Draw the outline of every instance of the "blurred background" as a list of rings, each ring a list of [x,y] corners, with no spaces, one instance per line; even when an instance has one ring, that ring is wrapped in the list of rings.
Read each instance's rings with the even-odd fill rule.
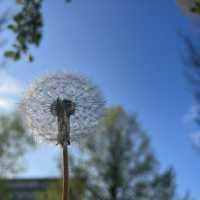
[[[152,1],[138,0],[100,0],[67,0],[52,1],[48,0],[22,0],[10,1],[0,0],[0,157],[0,200],[35,200],[45,199],[53,200],[61,198],[62,182],[60,178],[62,174],[60,159],[60,147],[44,144],[35,144],[22,125],[19,115],[19,106],[24,93],[31,82],[46,73],[56,71],[68,71],[82,74],[90,78],[99,86],[106,98],[107,110],[105,116],[94,134],[70,146],[70,193],[71,199],[78,200],[173,200],[200,200],[199,182],[200,156],[200,134],[199,130],[200,114],[199,104],[200,100],[200,50],[199,46],[200,20],[200,0],[156,0]]]

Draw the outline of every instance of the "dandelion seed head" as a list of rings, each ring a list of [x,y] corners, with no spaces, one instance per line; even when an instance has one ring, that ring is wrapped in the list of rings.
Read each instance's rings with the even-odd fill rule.
[[[104,114],[104,105],[105,101],[101,93],[97,87],[93,85],[91,81],[84,77],[74,74],[61,72],[59,73],[49,74],[33,82],[25,94],[22,103],[21,107],[21,111],[25,127],[30,134],[32,134],[37,142],[42,142],[57,143],[58,128],[56,116],[51,113],[51,107],[52,103],[58,99],[65,99],[71,101],[75,103],[76,107],[74,114],[70,118],[70,132],[71,142],[75,141],[79,138],[94,133],[100,117]]]

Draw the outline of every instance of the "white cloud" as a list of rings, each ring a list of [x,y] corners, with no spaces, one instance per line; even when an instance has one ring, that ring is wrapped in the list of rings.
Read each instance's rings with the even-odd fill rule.
[[[19,96],[19,95],[22,91],[23,89],[22,85],[19,81],[15,79],[7,73],[4,71],[0,73],[0,94],[16,95]]]
[[[24,89],[24,88],[21,82],[17,80],[6,72],[5,71],[1,71],[0,74],[0,111],[10,111],[16,108],[17,104]]]
[[[0,97],[0,108],[6,110],[10,110],[14,109],[14,108],[16,104],[15,102],[9,99]]]

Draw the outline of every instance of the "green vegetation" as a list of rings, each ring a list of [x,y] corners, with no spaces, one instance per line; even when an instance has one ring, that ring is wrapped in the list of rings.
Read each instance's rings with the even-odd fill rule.
[[[200,0],[176,0],[177,4],[181,7],[185,14],[190,15],[196,15],[200,14]]]
[[[194,0],[194,6],[191,7],[191,12],[193,12],[197,14],[200,14],[200,0]]]
[[[27,135],[23,127],[20,119],[17,113],[13,113],[8,115],[2,114],[0,116],[0,177],[6,177],[17,173],[20,169],[24,168],[24,166],[20,165],[20,159],[22,155],[26,153],[27,148],[33,145],[33,141],[30,136]]]
[[[43,24],[44,26],[43,19],[42,8],[43,0],[16,0],[16,6],[19,7],[19,8],[18,12],[14,14],[12,22],[8,25],[8,29],[13,33],[15,37],[15,41],[13,45],[11,50],[6,51],[4,55],[9,58],[16,61],[21,59],[22,56],[27,56],[30,62],[34,61],[33,60],[33,57],[29,51],[30,51],[31,46],[35,46],[37,47],[40,45],[43,34]],[[70,0],[66,0],[66,2],[70,2]],[[3,23],[7,22],[4,19]]]
[[[85,174],[84,175],[84,170],[80,168],[76,168],[75,170],[74,168],[75,173],[70,179],[70,186],[71,184],[70,193],[70,199],[79,200],[84,200],[86,195],[87,180]],[[62,197],[62,179],[61,179],[54,183],[50,183],[48,188],[47,191],[39,193],[38,192],[37,200],[45,200],[43,199],[50,200],[61,199]]]
[[[1,114],[0,117],[0,179],[1,177],[0,186],[0,199],[9,200],[10,198],[7,188],[3,179],[11,175],[15,175],[20,170],[24,169],[25,167],[20,160],[21,157],[25,154],[27,149],[31,146],[33,146],[33,142],[31,138],[26,134],[22,126],[22,124],[19,117],[17,113],[12,113],[12,115],[5,115]]]
[[[106,115],[102,120],[96,133],[84,140],[84,145],[78,150],[76,150],[75,156],[71,156],[71,163],[70,161],[71,172],[70,195],[71,199],[90,200],[96,200],[100,199],[107,200],[130,200],[134,199],[141,200],[173,200],[177,199],[174,171],[170,168],[160,173],[159,164],[152,151],[150,145],[150,141],[147,135],[140,126],[135,115],[129,115],[120,107],[114,107],[106,111]],[[52,200],[61,197],[62,182],[60,180],[56,186],[51,185],[47,191],[40,195],[39,200],[43,199],[45,194],[46,200]]]
[[[7,187],[7,186],[3,180],[0,180],[0,199],[9,200],[11,200],[11,196],[12,197]]]

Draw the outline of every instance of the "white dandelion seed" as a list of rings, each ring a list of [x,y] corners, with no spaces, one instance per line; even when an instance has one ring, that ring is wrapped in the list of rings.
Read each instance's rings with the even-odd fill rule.
[[[58,130],[57,119],[56,115],[53,115],[50,108],[53,103],[55,103],[58,98],[62,100],[69,100],[75,104],[75,112],[70,117],[70,138],[72,142],[77,140],[77,138],[87,135],[94,132],[99,119],[102,115],[104,111],[104,99],[101,93],[97,87],[92,84],[89,80],[81,76],[73,74],[63,73],[56,73],[47,75],[33,82],[29,89],[25,94],[22,104],[22,113],[24,120],[23,120],[27,130],[32,134],[37,142],[41,142],[60,143],[58,140]]]

